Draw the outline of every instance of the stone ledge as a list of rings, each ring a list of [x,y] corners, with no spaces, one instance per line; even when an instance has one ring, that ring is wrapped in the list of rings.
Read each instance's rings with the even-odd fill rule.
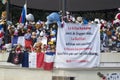
[[[101,63],[100,67],[94,67],[94,68],[55,68],[53,70],[103,70],[103,69],[113,69],[114,70],[114,69],[116,70],[116,69],[120,69],[120,63],[117,63],[113,65],[112,63],[107,63],[107,64],[106,63]],[[16,65],[11,63],[7,63],[7,62],[0,62],[0,68],[3,68],[3,69],[45,70],[41,68],[27,68],[27,67],[21,67],[21,65]],[[112,66],[110,66],[111,64]],[[117,65],[117,64],[119,64]],[[119,66],[118,66],[119,65]]]

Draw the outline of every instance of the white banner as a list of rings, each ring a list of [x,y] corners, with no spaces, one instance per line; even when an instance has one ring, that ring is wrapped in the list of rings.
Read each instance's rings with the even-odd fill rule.
[[[57,68],[89,68],[96,67],[98,66],[100,62],[99,63],[100,51],[100,27],[98,25],[94,24],[83,25],[72,23],[65,23],[65,26],[63,28],[59,27],[58,26],[57,42],[56,46],[56,50],[55,65],[53,65]]]

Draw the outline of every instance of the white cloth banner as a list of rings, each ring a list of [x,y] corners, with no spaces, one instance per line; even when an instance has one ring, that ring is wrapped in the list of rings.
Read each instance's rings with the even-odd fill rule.
[[[17,44],[19,44],[23,46],[24,48],[25,44],[25,41],[24,36],[19,36],[18,39]]]
[[[90,68],[99,66],[100,50],[100,27],[96,24],[92,24],[84,25],[72,23],[65,23],[65,24],[63,28],[59,27],[58,28],[57,41],[56,48],[56,52],[55,63],[54,67],[59,68]]]
[[[29,53],[29,68],[37,68],[37,56],[35,52],[31,52],[33,53]]]

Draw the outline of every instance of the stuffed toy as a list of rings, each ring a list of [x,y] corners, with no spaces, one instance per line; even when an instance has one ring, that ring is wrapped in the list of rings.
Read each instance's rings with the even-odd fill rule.
[[[46,52],[45,54],[44,65],[44,70],[52,70],[54,66],[55,53],[55,45],[53,44],[52,45],[48,45],[50,46],[48,47]]]
[[[44,52],[42,52],[42,43],[40,42],[36,42],[33,47],[34,47],[34,51],[36,54],[36,56],[37,60],[36,58],[37,62],[36,64],[37,68],[39,68],[43,67],[44,63]]]
[[[55,12],[51,13],[51,14],[47,16],[47,20],[46,24],[48,27],[48,25],[53,23],[57,23],[58,27],[61,27],[61,22],[60,15],[56,12]]]
[[[43,28],[43,22],[39,20],[35,25],[35,27],[37,34],[36,32],[37,36],[38,37]]]
[[[47,49],[47,45],[45,44],[43,44],[42,47],[42,52],[44,52],[45,53]]]
[[[74,17],[69,13],[71,12],[66,11],[66,16],[63,17],[63,20],[66,22],[75,22],[75,17]]]
[[[48,38],[47,38],[45,30],[43,30],[43,32],[42,30],[40,34],[37,38],[37,42],[41,42],[43,45],[47,45],[47,42]]]
[[[46,31],[44,30],[42,30],[39,35],[42,36],[46,36]]]
[[[39,29],[43,27],[43,22],[39,20],[35,25],[35,28],[39,30]]]
[[[57,32],[57,28],[56,24],[52,24],[50,27],[50,33],[48,39],[48,44],[56,44],[56,38]]]
[[[52,45],[50,45],[51,52],[55,52],[56,51],[56,47],[53,43]]]
[[[7,12],[5,11],[3,11],[1,15],[0,26],[0,30],[3,30],[4,27],[4,32],[6,30],[4,26],[6,25]]]
[[[0,22],[1,20],[3,25],[6,21],[7,16],[7,12],[5,11],[3,11],[1,15],[1,19]]]
[[[113,24],[120,24],[120,13],[117,13],[115,16],[115,21],[114,19]]]
[[[83,24],[88,24],[88,21],[87,20],[82,18],[83,17],[79,16],[76,18],[76,23]]]
[[[31,39],[32,37],[32,44],[34,44],[37,40],[37,36],[36,32],[32,32]]]
[[[12,46],[13,46],[17,45],[18,37],[18,30],[16,28],[14,31],[13,37],[11,39]]]
[[[36,42],[33,47],[35,49],[33,51],[37,53],[41,52],[42,43],[40,42]]]
[[[6,51],[10,52],[12,49],[12,44],[10,42],[9,44],[5,44],[4,48],[5,48]]]
[[[115,17],[115,19],[116,19],[120,20],[120,13],[117,13]]]
[[[76,23],[82,23],[83,22],[83,18],[80,16],[79,15],[76,19]]]
[[[10,62],[17,65],[17,64],[21,64],[22,63],[23,55],[22,46],[19,44],[17,45],[10,51],[7,62]]]
[[[21,53],[22,51],[22,45],[18,44],[17,45],[15,49],[16,54],[17,53]]]
[[[27,16],[26,14],[26,20],[29,21],[34,21],[34,17],[30,12]]]
[[[56,31],[54,30],[52,30],[50,35],[51,37],[51,41],[56,42]]]
[[[25,40],[25,48],[27,49],[31,49],[31,47],[29,47],[33,44],[32,41],[31,34],[31,30],[29,29],[27,29],[27,34],[26,32],[24,36]]]
[[[26,14],[26,19],[27,21],[26,26],[27,24],[27,29],[31,29],[32,30],[33,29],[35,24],[34,19],[34,17],[30,12],[27,16]]]
[[[17,29],[21,29],[24,28],[24,24],[22,23],[18,23],[17,25]]]

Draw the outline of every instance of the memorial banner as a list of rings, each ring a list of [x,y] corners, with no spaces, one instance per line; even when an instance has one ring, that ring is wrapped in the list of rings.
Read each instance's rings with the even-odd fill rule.
[[[90,68],[99,66],[100,60],[99,62],[100,56],[100,27],[96,24],[90,24],[84,25],[72,23],[65,23],[63,28],[59,27],[58,26],[57,42],[56,46],[56,50],[55,65],[53,65],[57,68]]]

